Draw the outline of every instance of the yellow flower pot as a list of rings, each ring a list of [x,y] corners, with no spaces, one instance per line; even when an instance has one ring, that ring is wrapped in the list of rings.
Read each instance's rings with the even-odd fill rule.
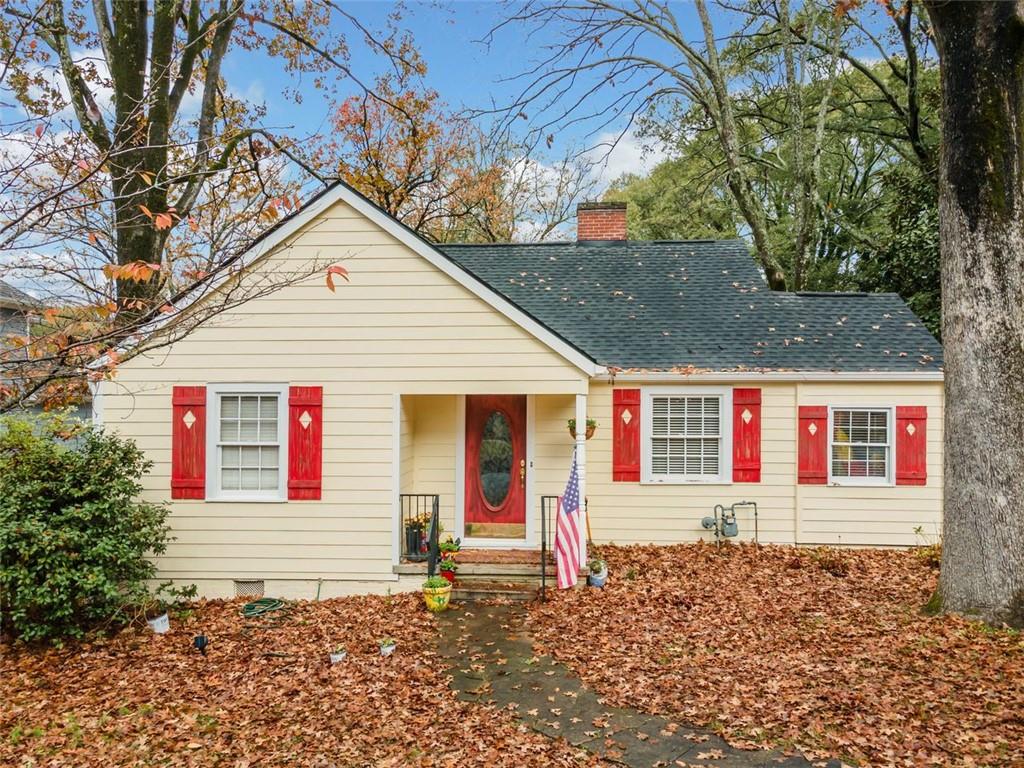
[[[452,588],[450,584],[444,587],[432,588],[424,588],[423,593],[426,606],[429,611],[437,613],[446,610],[449,604],[451,595]]]

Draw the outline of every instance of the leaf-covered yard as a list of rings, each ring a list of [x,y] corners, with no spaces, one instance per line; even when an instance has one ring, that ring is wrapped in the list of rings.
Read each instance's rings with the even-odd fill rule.
[[[797,746],[810,757],[836,756],[856,765],[1010,766],[1024,764],[1024,638],[1019,633],[991,630],[959,618],[926,616],[920,611],[935,589],[937,573],[913,551],[845,551],[743,546],[682,545],[669,547],[603,547],[612,575],[605,589],[572,590],[532,610],[531,625],[543,649],[569,664],[611,704],[625,705],[716,728],[733,744]]]
[[[124,631],[110,640],[62,650],[13,650],[0,646],[0,765],[123,766],[183,765],[194,766],[538,766],[588,765],[591,759],[565,744],[524,729],[505,711],[459,702],[448,688],[444,667],[436,652],[436,619],[424,611],[421,595],[351,598],[297,604],[280,619],[243,620],[239,602],[211,602],[161,637],[145,629]],[[387,635],[398,641],[397,651],[389,658],[380,657],[376,641]],[[194,634],[205,632],[212,640],[205,658],[191,647]],[[330,667],[327,652],[340,643],[350,652],[346,661]]]

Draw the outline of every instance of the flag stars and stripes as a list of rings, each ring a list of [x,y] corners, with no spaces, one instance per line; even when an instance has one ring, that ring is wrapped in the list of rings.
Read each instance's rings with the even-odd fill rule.
[[[576,453],[574,449],[570,474],[564,494],[559,500],[555,540],[557,585],[562,590],[575,585],[578,571],[580,555],[579,544],[580,489]]]

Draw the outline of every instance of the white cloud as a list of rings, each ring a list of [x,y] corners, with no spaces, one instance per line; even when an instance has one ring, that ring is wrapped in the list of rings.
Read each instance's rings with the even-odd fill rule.
[[[597,188],[602,192],[614,181],[626,173],[645,175],[668,156],[660,145],[644,143],[630,128],[626,133],[606,132],[598,136],[594,146],[588,153],[590,159],[594,164],[592,171],[597,183]]]

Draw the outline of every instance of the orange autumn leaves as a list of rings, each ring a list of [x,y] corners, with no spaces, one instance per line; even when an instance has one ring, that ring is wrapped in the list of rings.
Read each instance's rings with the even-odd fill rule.
[[[470,121],[448,110],[437,92],[418,83],[423,68],[413,65],[377,79],[373,95],[353,96],[342,102],[334,114],[334,139],[325,150],[325,165],[337,167],[340,177],[392,216],[429,239],[441,242],[464,238],[466,229],[472,230],[474,220],[508,217],[502,196],[503,170],[482,157],[483,135]]]
[[[611,704],[631,706],[718,729],[735,746],[795,746],[816,760],[835,756],[854,766],[1024,766],[1024,635],[990,628],[955,617],[930,617],[921,610],[936,587],[937,570],[929,566],[928,551],[804,549],[778,547],[728,546],[719,553],[713,546],[699,545],[601,547],[612,573],[607,588],[561,592],[532,612],[532,627],[543,648],[571,666]]]
[[[497,768],[586,768],[599,762],[576,748],[528,730],[510,712],[462,701],[449,689],[446,665],[437,652],[437,619],[423,608],[420,593],[299,602],[268,619],[246,620],[239,615],[241,601],[201,603],[186,616],[172,615],[170,633],[157,636],[144,626],[126,630],[113,637],[61,650],[6,648],[0,649],[0,679],[4,680],[0,708],[0,765],[136,766],[341,766]],[[378,641],[385,636],[396,639],[397,651],[386,659],[379,654]],[[349,652],[343,664],[330,665],[327,654],[341,644]],[[197,652],[191,642],[198,633],[210,638],[206,656]]]

